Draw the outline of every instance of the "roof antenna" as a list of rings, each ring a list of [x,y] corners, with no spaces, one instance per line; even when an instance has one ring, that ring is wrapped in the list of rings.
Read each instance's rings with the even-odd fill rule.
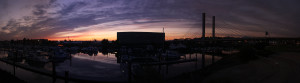
[[[68,37],[69,42],[70,40],[69,35]]]
[[[164,26],[163,28],[163,34],[164,32]]]

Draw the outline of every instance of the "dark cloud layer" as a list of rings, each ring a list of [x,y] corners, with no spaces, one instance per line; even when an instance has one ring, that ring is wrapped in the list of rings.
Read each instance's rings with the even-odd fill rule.
[[[127,22],[114,24],[113,26],[117,26],[141,24],[161,23],[170,22],[183,22],[179,20],[184,20],[184,22],[191,22],[181,26],[186,26],[190,28],[199,28],[200,32],[201,22],[201,12],[207,12],[207,21],[210,25],[212,16],[217,16],[217,30],[224,30],[223,33],[244,36],[257,36],[257,34],[249,34],[245,32],[261,32],[268,31],[275,36],[298,37],[300,36],[298,25],[300,21],[300,17],[296,16],[300,14],[300,7],[297,6],[300,1],[296,0],[291,0],[287,1],[279,0],[223,0],[71,0],[50,0],[46,1],[32,0],[25,0],[25,2],[21,2],[16,0],[0,0],[0,10],[4,10],[0,14],[0,40],[6,40],[26,37],[35,38],[47,38],[57,33],[62,32],[73,31],[77,28],[100,24],[108,23],[118,21],[131,21]],[[98,27],[104,29],[113,27]],[[78,32],[83,32],[86,30],[82,30]],[[233,30],[231,31],[224,31],[226,30]]]

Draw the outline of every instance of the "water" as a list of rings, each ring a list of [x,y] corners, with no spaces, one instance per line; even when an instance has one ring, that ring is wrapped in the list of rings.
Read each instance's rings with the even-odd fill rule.
[[[20,79],[26,81],[24,82],[33,83],[42,83],[40,82],[47,83],[53,83],[53,78],[48,76],[43,75],[36,73],[26,70],[25,70],[21,68],[16,67],[15,72],[15,76]],[[0,66],[2,71],[3,70],[9,72],[13,75],[14,70],[13,72],[13,70],[14,66],[5,63],[0,61]],[[64,80],[60,79],[55,79],[55,82],[58,83],[64,83]],[[71,81],[70,83],[72,83]]]
[[[132,73],[133,75],[138,74],[141,72],[145,73],[144,74],[151,74],[153,72],[157,72],[159,76],[164,78],[165,79],[180,75],[181,74],[188,72],[194,71],[202,68],[202,65],[208,65],[213,63],[212,59],[212,55],[205,55],[205,63],[203,64],[202,58],[202,54],[198,53],[190,54],[185,54],[183,57],[182,55],[180,60],[198,59],[195,61],[187,62],[183,63],[166,65],[144,66],[138,65],[140,63],[132,63],[132,67],[128,67],[128,63],[124,62],[118,63],[118,59],[115,54],[108,53],[110,54],[105,55],[99,52],[98,54],[94,55],[91,56],[87,54],[81,53],[71,54],[72,58],[59,63],[56,66],[56,71],[57,75],[64,76],[64,71],[69,71],[69,74],[70,78],[89,80],[97,81],[120,82],[127,82],[129,79],[129,68],[132,68]],[[38,83],[47,81],[52,83],[52,77],[46,76],[29,71],[20,68],[16,68],[16,76],[21,79],[31,83]],[[49,62],[45,64],[40,67],[28,64],[28,62],[22,60],[21,64],[28,65],[42,69],[50,71],[52,71],[52,64],[53,63]],[[13,73],[13,66],[2,62],[0,62],[1,69],[9,72]],[[1,52],[0,55],[1,58],[7,57],[7,53],[5,52]],[[219,56],[214,56],[214,60],[216,61],[221,59],[221,57]],[[58,83],[65,82],[63,81],[64,80],[58,79],[54,82]],[[137,79],[135,78],[131,78],[132,80]],[[152,71],[149,73],[149,69],[150,70]]]
[[[159,66],[155,66],[161,73],[161,76],[162,74],[164,78],[169,78],[180,75],[181,74],[188,72],[194,71],[202,68],[202,65],[204,65],[206,66],[211,64],[213,63],[212,59],[212,55],[205,55],[205,63],[203,64],[202,61],[202,54],[198,53],[193,53],[195,54],[185,54],[185,56],[181,56],[181,60],[186,60],[197,59],[197,61],[186,62],[182,63],[167,65],[161,65],[161,69],[159,70]],[[214,62],[215,62],[221,59],[223,57],[218,56],[214,56],[215,60]]]
[[[66,60],[62,63],[59,64],[56,68],[56,72],[59,74],[63,74],[65,70],[66,71],[69,71],[70,77],[73,78],[85,79],[89,80],[104,81],[126,81],[126,79],[123,75],[122,77],[122,73],[120,70],[120,64],[116,63],[117,61],[117,59],[114,54],[103,55],[102,53],[99,53],[95,56],[89,56],[88,54],[78,53],[72,55],[72,59],[68,60]]]

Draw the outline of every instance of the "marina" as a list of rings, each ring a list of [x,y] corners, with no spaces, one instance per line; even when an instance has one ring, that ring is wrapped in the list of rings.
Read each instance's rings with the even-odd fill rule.
[[[144,60],[137,62],[130,63],[131,67],[128,66],[129,64],[127,59],[121,60],[118,64],[118,55],[111,53],[105,55],[100,52],[95,53],[91,55],[91,54],[81,52],[69,55],[70,58],[65,58],[61,60],[51,60],[51,58],[44,59],[42,58],[36,58],[42,60],[34,60],[39,64],[31,64],[31,60],[27,60],[28,57],[39,56],[50,56],[48,55],[36,55],[19,58],[22,60],[16,60],[9,58],[9,51],[1,50],[1,64],[4,65],[10,66],[13,68],[5,67],[1,67],[1,69],[13,73],[17,76],[17,73],[23,73],[19,71],[28,72],[38,74],[36,78],[43,77],[47,77],[49,81],[59,83],[65,81],[65,72],[68,71],[68,79],[71,83],[72,81],[79,82],[128,82],[129,80],[133,80],[135,78],[129,79],[129,68],[131,68],[131,75],[134,76],[137,72],[141,72],[141,70],[137,70],[142,67],[151,66],[156,71],[161,73],[159,74],[165,78],[165,79],[179,75],[183,73],[196,70],[201,68],[203,64],[201,62],[202,58],[200,53],[188,54],[182,55],[179,59],[175,60],[158,62],[142,62],[146,60]],[[211,55],[206,55],[205,60],[205,65],[213,64]],[[222,58],[216,55],[215,59],[216,61]],[[32,80],[25,79],[21,75],[20,79],[24,79],[25,81],[30,81]],[[46,52],[43,54],[52,54],[47,52]],[[42,51],[37,51],[38,54]],[[65,54],[64,52],[59,54]],[[15,56],[21,56],[20,54]],[[52,65],[55,64],[55,67]],[[55,71],[52,70],[55,68]],[[44,61],[47,60],[47,62]]]
[[[287,1],[281,0],[240,0],[236,1],[208,0],[0,0],[0,83],[300,83],[300,32],[299,24],[300,20],[298,16],[300,13],[299,0],[291,0]]]

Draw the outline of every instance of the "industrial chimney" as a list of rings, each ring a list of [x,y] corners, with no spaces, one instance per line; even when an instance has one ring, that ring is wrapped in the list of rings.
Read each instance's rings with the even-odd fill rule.
[[[215,16],[213,16],[212,25],[212,37],[215,38]]]
[[[205,38],[205,13],[202,13],[202,38]]]

